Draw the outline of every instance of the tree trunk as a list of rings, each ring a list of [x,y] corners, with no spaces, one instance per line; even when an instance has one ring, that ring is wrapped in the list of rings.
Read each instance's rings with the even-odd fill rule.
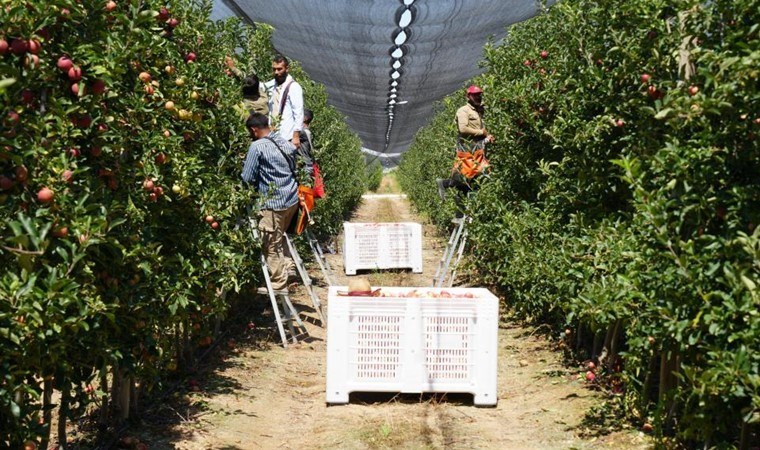
[[[100,412],[99,423],[102,428],[108,425],[110,414],[109,404],[108,387],[107,368],[103,368],[100,373],[100,383],[99,390],[103,392],[101,399],[101,407]]]
[[[46,449],[48,448],[51,432],[50,425],[52,421],[53,410],[51,403],[52,403],[53,385],[51,377],[46,377],[43,382],[42,414],[44,427],[44,432],[40,446],[41,449]]]
[[[597,333],[594,334],[594,337],[592,346],[591,359],[595,359],[600,350],[603,343],[601,334],[597,332]]]
[[[58,445],[58,450],[66,450],[67,446],[67,437],[66,428],[69,409],[70,386],[68,380],[65,378],[61,384],[62,386],[60,403],[59,408],[57,433]]]
[[[124,421],[129,418],[130,408],[131,381],[131,377],[124,373],[120,369],[121,375],[119,390],[119,420]]]
[[[657,359],[657,355],[653,354],[650,358],[647,371],[645,377],[642,388],[641,397],[642,400],[640,409],[641,409],[643,414],[647,406],[650,402],[651,398],[652,380],[656,364]]]
[[[133,377],[130,377],[130,408],[132,416],[139,416],[139,402],[140,384],[135,381]]]

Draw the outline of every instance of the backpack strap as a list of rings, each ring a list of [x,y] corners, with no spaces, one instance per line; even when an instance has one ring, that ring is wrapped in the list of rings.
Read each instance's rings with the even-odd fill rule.
[[[273,143],[281,153],[287,162],[293,176],[298,184],[298,178],[296,174],[295,167],[295,163],[284,151],[276,142],[276,141],[268,136],[265,136],[264,139],[266,139]]]
[[[291,85],[294,81],[291,77],[291,80],[286,84],[283,92],[281,96],[280,101],[279,115],[282,116],[289,91]]]

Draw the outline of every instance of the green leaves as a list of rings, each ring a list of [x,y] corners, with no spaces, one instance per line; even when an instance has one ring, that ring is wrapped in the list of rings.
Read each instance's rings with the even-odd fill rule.
[[[627,393],[644,415],[653,415],[687,442],[708,442],[719,447],[736,441],[741,424],[760,403],[760,346],[758,225],[760,221],[760,148],[757,143],[759,30],[757,0],[701,2],[627,1],[560,1],[545,14],[511,28],[504,46],[484,49],[485,73],[477,83],[485,84],[486,125],[497,134],[497,144],[486,150],[494,171],[469,202],[471,247],[479,279],[501,290],[519,316],[583,330],[608,330],[617,323],[625,324],[626,348],[621,376],[628,380]],[[400,181],[416,206],[444,227],[452,210],[436,200],[434,178],[446,176],[452,160],[454,110],[465,101],[458,93],[443,101],[439,115],[419,134],[401,165]],[[664,393],[646,385],[659,376],[649,362],[660,359],[660,352],[678,356],[677,374],[688,380]],[[688,79],[682,78],[685,54],[696,71]],[[550,48],[548,59],[536,57]],[[672,407],[674,416],[660,415]]]

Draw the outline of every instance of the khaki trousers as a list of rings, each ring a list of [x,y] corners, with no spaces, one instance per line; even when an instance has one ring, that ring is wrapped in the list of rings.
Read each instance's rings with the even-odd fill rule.
[[[287,273],[288,269],[292,264],[284,255],[284,234],[286,230],[298,209],[298,203],[286,209],[278,211],[272,210],[261,210],[258,226],[262,236],[262,251],[268,266],[273,290],[283,290],[287,288]]]

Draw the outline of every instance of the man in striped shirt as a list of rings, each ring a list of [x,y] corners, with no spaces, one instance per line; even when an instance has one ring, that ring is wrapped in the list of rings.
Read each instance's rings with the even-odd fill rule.
[[[275,291],[287,289],[288,270],[290,263],[283,254],[284,234],[298,209],[298,186],[295,176],[295,147],[270,129],[268,117],[262,114],[256,113],[250,115],[246,122],[253,141],[248,150],[242,173],[243,181],[252,185],[258,191],[262,200],[260,208],[258,227],[262,236],[262,248],[271,276],[272,287]]]

